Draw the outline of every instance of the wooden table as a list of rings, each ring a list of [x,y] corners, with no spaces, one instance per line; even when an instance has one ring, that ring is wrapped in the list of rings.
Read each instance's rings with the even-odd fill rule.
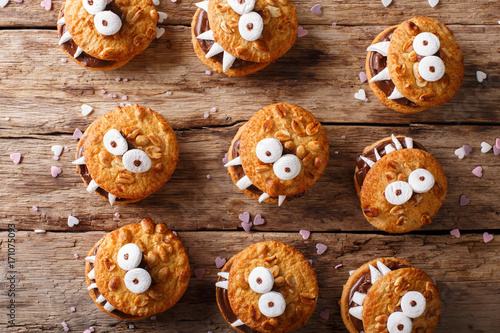
[[[110,72],[86,71],[66,58],[57,45],[56,19],[62,0],[55,0],[50,11],[43,10],[39,1],[27,0],[20,4],[12,1],[0,11],[0,207],[2,291],[1,332],[62,332],[61,322],[65,319],[72,332],[81,332],[93,325],[97,332],[130,332],[128,324],[104,315],[90,300],[84,284],[84,256],[96,240],[109,231],[148,216],[178,232],[188,250],[192,269],[205,268],[203,279],[192,278],[188,290],[176,306],[154,319],[134,323],[136,332],[232,332],[220,316],[215,301],[216,257],[228,258],[255,241],[277,239],[295,246],[311,259],[318,274],[320,297],[316,311],[301,332],[346,332],[339,315],[338,301],[349,271],[377,256],[397,256],[408,260],[437,279],[443,302],[442,320],[436,332],[500,332],[500,290],[500,236],[485,244],[482,232],[499,233],[500,156],[480,153],[481,141],[493,143],[500,134],[500,48],[498,44],[500,11],[498,0],[445,0],[432,10],[426,0],[396,1],[387,9],[377,0],[322,0],[323,14],[317,17],[309,10],[317,1],[296,0],[300,25],[309,31],[285,56],[261,72],[247,77],[231,78],[216,74],[209,76],[191,48],[189,23],[195,10],[194,1],[162,2],[158,10],[168,12],[164,36],[121,69]],[[72,165],[76,144],[71,135],[77,127],[83,131],[94,119],[115,108],[125,94],[129,102],[149,106],[166,117],[177,131],[181,158],[173,177],[160,191],[137,204],[112,206],[94,195],[88,195]],[[221,161],[236,130],[264,105],[284,101],[298,104],[314,113],[327,129],[331,147],[331,159],[323,177],[303,198],[280,208],[248,199],[232,184]],[[401,115],[384,107],[357,77],[364,68],[365,48],[382,29],[416,15],[439,18],[453,30],[465,56],[466,71],[463,86],[450,103],[413,115]],[[362,216],[352,181],[355,157],[365,146],[392,133],[412,136],[427,146],[444,167],[450,184],[447,199],[433,223],[408,235],[390,236],[373,228]],[[6,306],[9,302],[8,227],[15,227],[16,325],[8,328]],[[247,210],[253,217],[260,212],[267,222],[244,233],[237,216]],[[472,153],[460,161],[453,152],[465,143],[474,147]],[[51,145],[69,146],[58,162],[52,159]],[[352,96],[360,87],[367,91],[369,102],[358,101]],[[94,113],[83,118],[80,107],[85,103],[94,107]],[[13,152],[22,152],[22,162],[16,166],[8,157]],[[81,220],[79,225],[69,229],[66,218],[71,214]],[[477,69],[488,73],[488,79],[479,84],[475,76]],[[471,170],[480,164],[484,169],[482,179],[472,175]],[[316,254],[316,243],[328,244],[328,250],[322,255]],[[62,174],[53,179],[50,166],[62,167]],[[471,200],[469,205],[459,206],[459,196],[464,194]],[[304,241],[297,231],[309,229],[312,237]],[[318,316],[323,308],[331,311],[328,321]],[[457,239],[448,232],[458,227],[463,235]],[[203,117],[214,106],[218,112]],[[45,229],[48,233],[33,233],[34,229]],[[117,93],[118,99],[109,98],[108,93]],[[114,80],[128,77],[128,82]]]

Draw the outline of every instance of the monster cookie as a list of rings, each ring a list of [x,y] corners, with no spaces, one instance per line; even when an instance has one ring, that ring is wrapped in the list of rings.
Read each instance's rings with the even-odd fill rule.
[[[370,87],[379,100],[388,107],[403,113],[410,113],[419,112],[427,108],[442,104],[450,100],[460,88],[464,74],[464,58],[452,32],[442,23],[435,19],[424,17],[416,17],[399,25],[388,28],[378,35],[367,50],[366,69]]]
[[[309,261],[295,248],[286,244],[275,241],[265,241],[249,246],[229,260],[219,274],[219,278],[216,284],[216,297],[219,308],[226,322],[235,330],[240,333],[263,332],[289,332],[302,327],[313,313],[318,299],[318,287],[315,273]]]
[[[240,128],[233,140],[228,152],[228,162],[226,166],[233,181],[239,189],[251,198],[270,203],[277,203],[281,206],[284,201],[290,201],[299,197],[323,175],[329,156],[329,146],[326,133],[322,126],[310,112],[296,105],[284,103],[280,103],[267,106],[259,111],[245,124]]]
[[[198,8],[192,20],[191,29],[193,46],[198,58],[215,72],[224,73],[230,76],[241,76],[250,74],[260,70],[286,53],[293,46],[297,34],[298,26],[296,15],[296,8],[290,0],[210,0],[196,3]]]
[[[169,230],[166,225],[161,223],[156,224],[147,218],[138,223],[133,223],[116,230],[105,236],[95,244],[86,258],[86,264],[85,271],[87,288],[92,299],[101,310],[114,317],[124,320],[139,320],[164,311],[176,304],[186,290],[190,277],[190,268],[186,251],[178,237]]]
[[[417,333],[424,332],[429,333],[433,332],[440,319],[441,300],[439,291],[434,281],[424,272],[414,267],[407,261],[395,258],[379,258],[363,265],[352,273],[344,287],[340,304],[343,322],[350,333],[380,333],[384,332],[393,333]]]
[[[131,1],[121,0],[66,0],[63,4],[59,14],[58,26],[59,44],[66,53],[77,63],[86,68],[101,71],[111,70],[123,66],[136,55],[142,53],[156,36],[156,26],[159,15],[152,0],[135,0]]]
[[[110,202],[131,203],[143,199],[157,190],[170,179],[178,160],[178,148],[175,134],[170,125],[163,117],[149,108],[135,105],[133,106],[119,107],[94,121],[85,132],[78,143],[76,158],[77,171],[83,180],[89,193],[94,192]]]
[[[391,135],[392,137],[385,138],[364,149],[363,154],[357,157],[354,181],[364,215],[369,222],[378,229],[391,233],[403,233],[411,231],[431,223],[433,216],[437,215],[439,209],[444,202],[447,191],[447,183],[446,176],[440,164],[427,150],[424,146],[411,138]]]

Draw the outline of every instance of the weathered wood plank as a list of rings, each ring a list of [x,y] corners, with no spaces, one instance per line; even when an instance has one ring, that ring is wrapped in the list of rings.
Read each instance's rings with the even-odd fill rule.
[[[87,193],[71,162],[74,158],[75,142],[70,135],[30,135],[0,139],[2,185],[0,189],[0,228],[6,229],[6,224],[16,222],[19,229],[68,230],[66,221],[69,213],[80,219],[80,225],[71,230],[112,230],[119,224],[128,223],[145,216],[160,219],[167,216],[175,230],[242,230],[237,215],[246,210],[253,215],[261,213],[268,223],[256,229],[267,231],[297,231],[303,228],[316,231],[372,231],[376,230],[363,218],[353,184],[354,160],[366,145],[393,133],[411,136],[427,146],[429,150],[441,163],[448,177],[449,188],[447,200],[432,224],[419,230],[484,229],[500,229],[499,208],[494,198],[500,197],[500,189],[497,185],[499,170],[499,156],[480,153],[480,142],[485,141],[492,143],[500,134],[499,127],[481,126],[420,126],[407,127],[326,126],[331,148],[331,157],[324,176],[308,191],[304,197],[282,207],[257,202],[240,193],[227,175],[221,161],[238,126],[177,131],[181,158],[171,180],[156,193],[139,203],[111,206],[99,197]],[[53,161],[50,147],[56,144],[68,146],[72,150],[62,155],[60,161]],[[454,154],[454,150],[464,144],[470,144],[475,150],[461,161]],[[21,152],[23,156],[22,164],[14,165],[8,156],[11,152]],[[52,165],[61,166],[64,172],[55,180],[49,172]],[[469,205],[461,207],[458,203],[460,194],[465,194],[472,200]],[[483,178],[477,178],[470,171],[480,164],[484,169]],[[122,219],[113,218],[114,212],[120,212]],[[31,210],[33,204],[39,208],[38,213]],[[207,181],[206,174],[211,174],[212,179]]]
[[[496,25],[498,20],[498,3],[494,0],[477,0],[473,2],[467,2],[459,0],[452,0],[442,1],[435,9],[431,8],[426,0],[419,0],[410,2],[402,0],[396,1],[389,7],[385,9],[380,0],[360,0],[355,2],[350,0],[334,0],[313,2],[305,0],[295,0],[299,24],[329,25],[335,22],[340,25],[363,25],[396,24],[416,15],[424,15],[438,18],[447,24],[483,24]],[[11,0],[8,6],[1,10],[0,27],[55,27],[58,12],[64,0],[52,0],[52,10],[47,11],[42,8],[39,0],[25,0],[21,5]],[[169,17],[165,24],[190,25],[195,9],[194,4],[197,0],[185,0],[174,3],[168,0],[162,0],[158,10],[168,13]],[[316,3],[322,3],[322,15],[316,16],[309,9]]]
[[[437,279],[442,296],[443,308],[441,320],[436,332],[444,331],[461,333],[480,332],[496,332],[500,329],[499,322],[491,317],[499,306],[500,272],[497,268],[500,245],[498,239],[484,245],[480,234],[468,234],[456,239],[449,235],[439,236],[427,236],[415,235],[397,236],[333,234],[313,233],[309,240],[304,241],[298,233],[259,233],[249,234],[241,232],[184,232],[179,234],[187,248],[192,268],[204,268],[207,274],[201,279],[196,279],[193,275],[187,291],[178,304],[166,312],[157,316],[156,320],[145,320],[135,323],[136,332],[208,332],[233,332],[224,322],[215,303],[214,288],[217,270],[214,264],[215,257],[229,258],[250,244],[263,240],[280,240],[295,246],[313,261],[313,266],[317,272],[320,291],[320,298],[315,312],[308,323],[298,332],[346,332],[339,314],[338,301],[349,270],[355,269],[368,260],[380,256],[397,256],[408,260]],[[84,256],[88,250],[104,233],[100,232],[58,233],[37,234],[30,232],[17,232],[16,237],[16,327],[7,328],[7,332],[62,332],[61,321],[66,321],[73,332],[81,332],[93,325],[97,332],[130,332],[128,324],[106,316],[92,303],[85,288],[84,275]],[[326,243],[329,248],[323,255],[316,255],[316,242]],[[2,260],[6,259],[6,232],[1,232],[0,236],[3,241],[1,245]],[[319,317],[319,312],[325,308],[330,309],[330,318],[327,322]],[[7,292],[1,292],[0,299],[2,304],[8,304]],[[9,284],[3,278],[0,284],[3,291],[9,290]],[[2,331],[6,331],[6,322],[2,319],[0,326]],[[6,265],[2,265],[2,277],[6,274]],[[343,267],[334,270],[335,265],[341,263]],[[78,253],[81,259],[74,259],[74,253]],[[76,307],[76,312],[69,311],[72,306]]]

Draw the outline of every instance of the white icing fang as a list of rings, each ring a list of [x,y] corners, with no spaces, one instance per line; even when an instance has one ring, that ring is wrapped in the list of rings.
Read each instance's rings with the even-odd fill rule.
[[[70,31],[66,31],[61,37],[59,41],[59,45],[61,45],[67,42],[71,39],[72,39],[72,37],[70,33],[68,32]]]
[[[358,306],[356,307],[352,307],[349,309],[349,313],[354,317],[360,320],[362,320],[362,316],[363,306]]]
[[[97,183],[93,180],[89,183],[89,184],[87,188],[87,191],[90,193],[94,192],[99,187]]]
[[[367,48],[367,51],[377,52],[384,56],[387,56],[388,49],[390,44],[390,41],[386,41],[388,42],[381,42],[371,45]]]
[[[281,206],[285,200],[286,199],[286,195],[279,195],[278,198],[278,206]]]
[[[104,305],[104,309],[109,312],[111,312],[115,310],[115,308],[108,302]]]
[[[93,268],[87,275],[89,279],[94,280],[95,280],[95,272]]]
[[[208,2],[210,1],[203,1],[201,2],[195,3],[195,4],[198,8],[202,8],[201,9],[206,11],[207,13],[208,11]]]
[[[384,275],[385,275],[390,272],[391,272],[391,268],[390,270],[386,265],[379,261],[377,261],[377,267],[380,272]]]
[[[362,305],[364,300],[366,296],[367,295],[356,291],[353,296],[352,300],[357,304]]]
[[[258,200],[259,202],[260,203],[269,198],[270,197],[269,194],[265,193],[263,193],[259,198]]]
[[[402,145],[401,144],[398,139],[393,135],[395,134],[392,134],[391,137],[394,144],[397,150],[403,149]]]
[[[75,58],[76,58],[81,55],[82,51],[83,53],[83,49],[80,48],[80,47],[78,47],[74,55],[72,56]]]
[[[217,272],[218,276],[223,277],[221,278],[229,279],[229,272],[218,272],[218,274]]]
[[[374,150],[375,156],[377,161],[381,159],[381,156],[379,154],[377,149],[375,147]]]
[[[371,160],[363,156],[360,156],[363,161],[371,168],[371,167],[376,163]]]
[[[231,323],[231,326],[235,327],[245,325],[240,319],[237,319],[235,322]]]
[[[233,159],[224,165],[224,167],[234,166],[239,165],[241,165],[241,160],[239,156],[234,159]]]
[[[223,72],[226,72],[233,64],[236,59],[236,57],[226,51],[224,51],[223,62]]]
[[[197,39],[205,40],[209,40],[214,41],[214,37],[213,32],[212,30],[208,30],[197,36]]]
[[[81,157],[76,160],[72,162],[72,164],[79,165],[84,165],[86,164],[85,159],[85,157],[83,156]]]
[[[114,194],[108,193],[108,199],[111,206],[113,206],[114,203],[116,199],[116,196],[112,195]]]
[[[389,97],[387,98],[391,100],[403,98],[405,97],[400,93],[396,87],[395,87],[393,91]]]
[[[381,277],[382,277],[382,273],[376,268],[370,264],[369,264],[371,280],[372,285],[373,284]]]
[[[228,281],[218,281],[220,282],[216,282],[216,287],[222,288],[227,290],[228,288]]]
[[[95,261],[95,256],[88,256],[90,257],[86,257],[85,260],[89,262],[94,263]]]
[[[103,297],[105,296],[100,295],[96,300],[95,302],[97,303],[101,303],[107,300]]]
[[[378,81],[391,80],[389,73],[388,67],[387,67],[382,71],[380,72],[370,80],[370,84],[372,82]]]
[[[58,20],[57,25],[61,26],[65,25],[65,17],[62,17],[62,18]]]
[[[405,137],[405,142],[407,149],[413,149],[413,139],[409,137]]]
[[[384,149],[385,149],[386,154],[388,154],[395,151],[395,149],[391,144],[387,144],[389,145],[386,145]]]
[[[216,43],[214,43],[210,49],[206,54],[206,58],[210,58],[222,52],[224,52],[224,50],[220,44]]]
[[[252,184],[248,176],[245,176],[239,180],[236,184],[237,187],[241,190],[245,189],[252,185]]]
[[[96,283],[92,283],[92,284],[88,286],[87,290],[97,289],[97,287]]]

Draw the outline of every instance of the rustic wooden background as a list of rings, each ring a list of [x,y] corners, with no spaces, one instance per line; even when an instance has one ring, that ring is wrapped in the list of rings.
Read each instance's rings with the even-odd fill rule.
[[[53,1],[51,11],[43,10],[39,0],[26,0],[21,4],[12,1],[0,11],[0,254],[1,265],[0,328],[2,332],[61,332],[64,319],[72,332],[82,332],[91,325],[99,332],[129,332],[128,324],[106,316],[95,307],[85,290],[83,257],[97,239],[109,231],[147,216],[176,230],[188,249],[191,266],[207,270],[202,280],[193,276],[186,294],[176,306],[154,319],[134,323],[136,332],[231,332],[215,305],[216,257],[229,258],[246,246],[261,240],[281,240],[297,247],[312,260],[320,283],[320,299],[315,313],[301,332],[346,332],[339,315],[338,301],[349,271],[376,256],[394,255],[408,260],[437,279],[444,305],[438,332],[500,332],[500,241],[500,235],[485,245],[482,233],[500,234],[499,156],[480,153],[480,143],[500,137],[500,24],[500,6],[497,0],[444,0],[433,10],[425,0],[396,0],[386,9],[379,0],[340,0],[316,1],[296,0],[300,25],[309,31],[284,57],[260,72],[247,77],[231,78],[216,74],[208,76],[192,50],[189,26],[196,1],[180,0],[176,3],[162,0],[159,10],[168,13],[163,36],[123,68],[107,73],[87,71],[72,62],[60,62],[66,57],[57,45],[56,19],[62,0]],[[97,196],[87,194],[72,164],[76,143],[71,136],[76,127],[83,131],[93,120],[116,107],[120,102],[145,104],[164,115],[177,131],[181,160],[171,180],[161,190],[137,204],[111,207]],[[252,201],[239,192],[229,179],[221,161],[237,128],[261,107],[276,102],[294,102],[313,112],[327,128],[332,156],[323,178],[301,199],[280,208]],[[364,70],[365,48],[382,29],[416,15],[437,17],[453,30],[465,56],[466,73],[462,88],[450,103],[413,115],[401,115],[382,106],[357,75]],[[376,230],[363,219],[352,181],[355,157],[365,146],[391,133],[409,135],[425,144],[443,166],[448,176],[449,190],[447,200],[432,224],[408,235],[390,236]],[[8,299],[7,225],[16,224],[16,326],[7,326],[6,307]],[[238,215],[245,211],[263,216],[267,222],[247,233],[242,230]],[[465,143],[473,146],[472,154],[459,161],[453,152]],[[58,162],[52,159],[51,145],[69,146]],[[358,101],[352,96],[360,88],[366,89],[369,102]],[[80,107],[85,103],[94,107],[94,113],[83,118]],[[81,224],[69,229],[66,221],[69,214],[76,216]],[[323,14],[317,17],[309,10],[317,2],[323,6]],[[14,165],[8,155],[22,152],[22,164]],[[317,255],[315,245],[319,242],[329,245],[325,254]],[[478,84],[475,74],[478,69],[488,74],[488,79]],[[472,175],[471,170],[480,164],[484,169],[482,179]],[[56,179],[49,174],[52,164],[64,170]],[[305,242],[297,232],[301,229],[311,230],[311,238]],[[460,228],[463,237],[457,239],[448,233],[451,229]],[[470,197],[470,205],[459,206],[459,195]],[[331,311],[328,321],[318,316],[323,308]],[[129,82],[116,82],[115,77],[128,78]],[[46,229],[48,233],[36,234],[33,229]],[[118,99],[108,98],[108,93],[117,93]]]

